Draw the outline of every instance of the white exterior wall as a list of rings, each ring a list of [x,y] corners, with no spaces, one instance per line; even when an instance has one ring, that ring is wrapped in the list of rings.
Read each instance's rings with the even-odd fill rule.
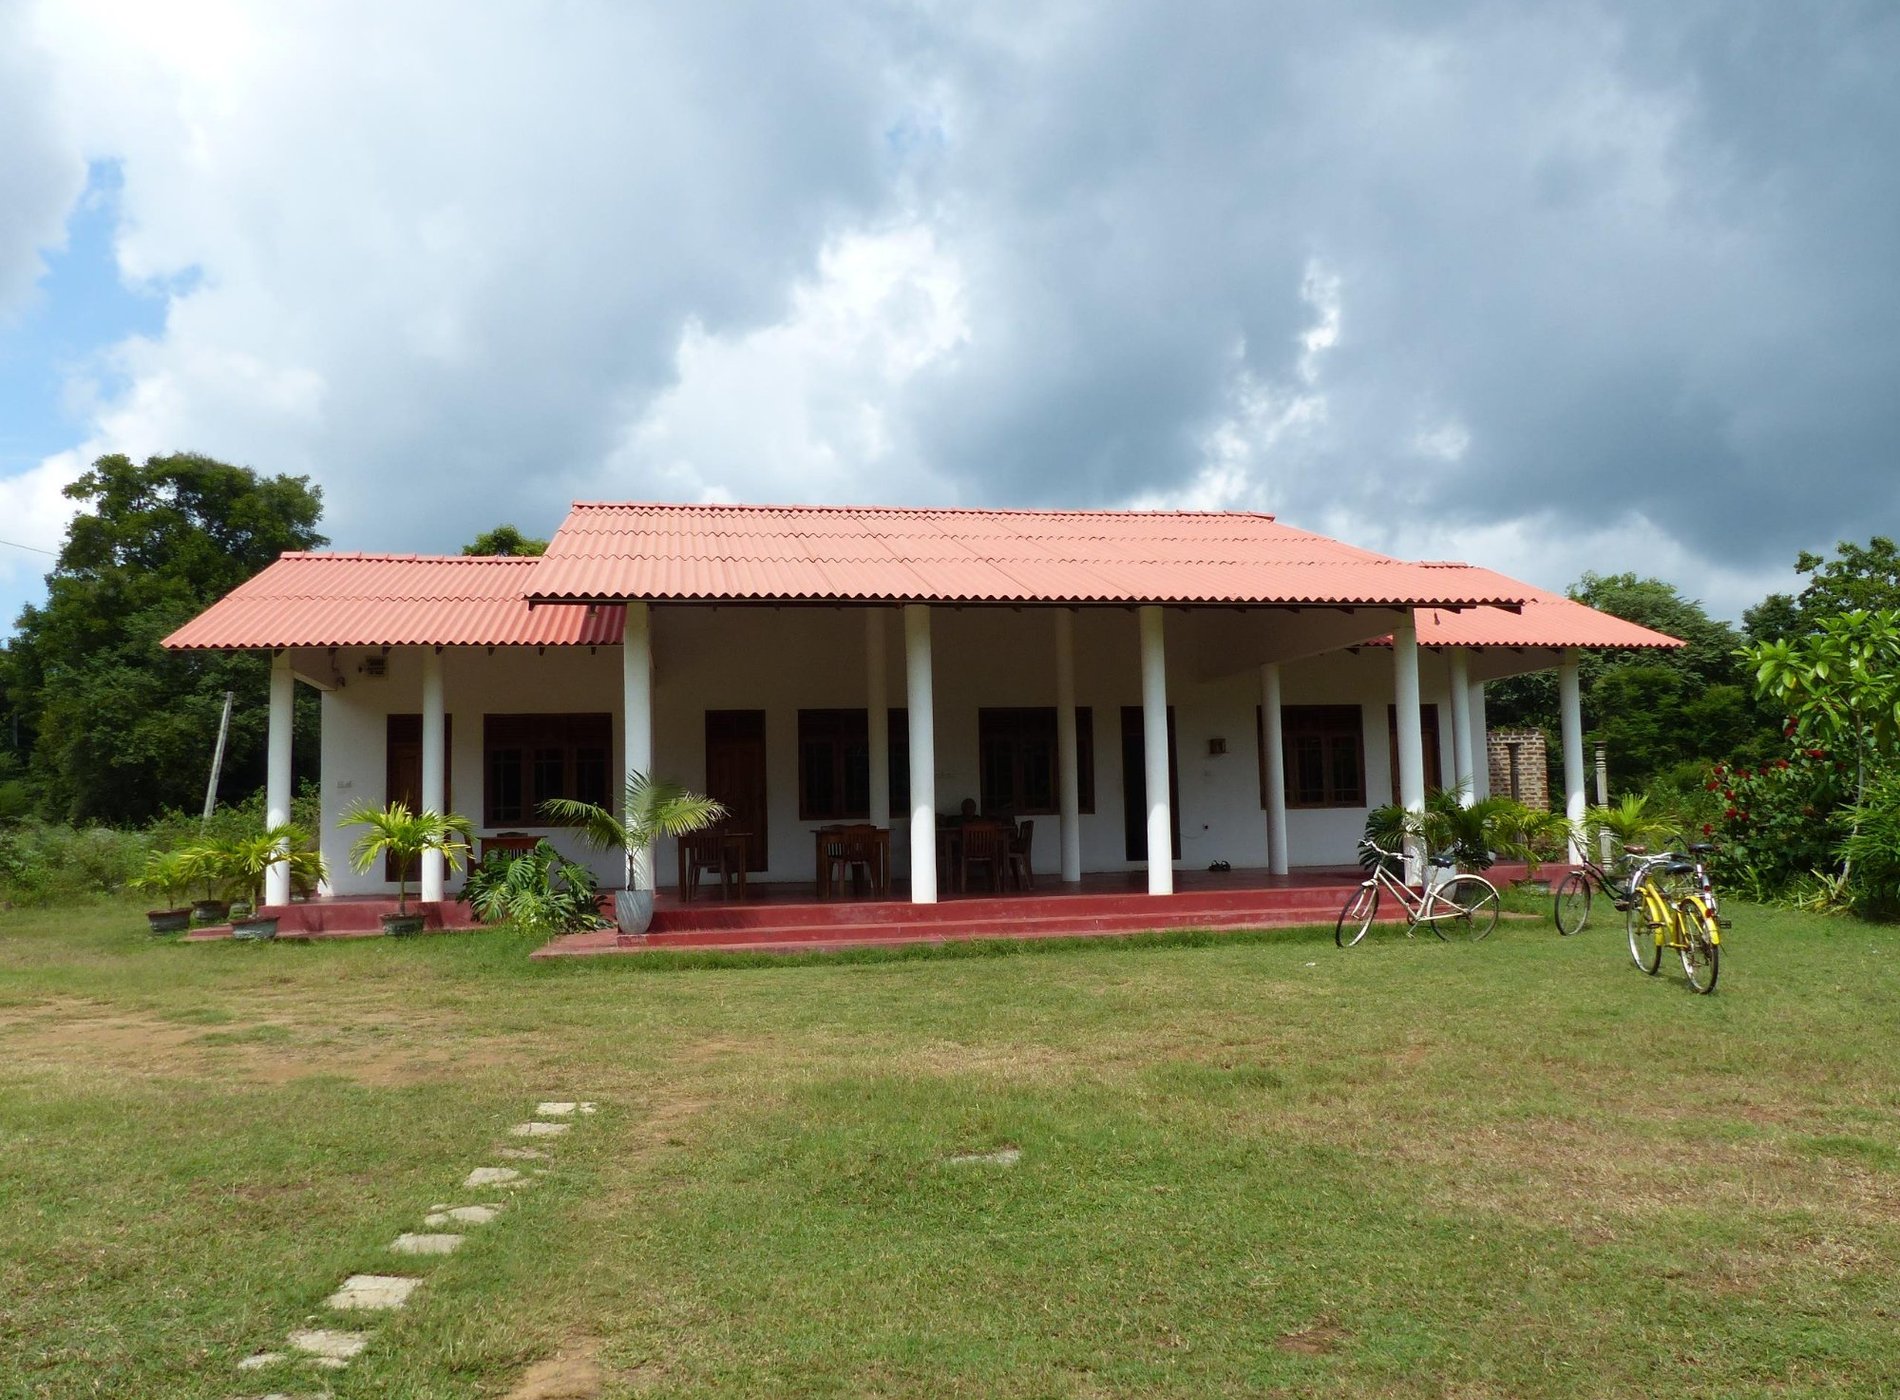
[[[812,880],[814,823],[798,818],[797,711],[807,708],[858,708],[866,704],[862,610],[839,608],[655,607],[653,613],[655,774],[698,788],[705,782],[704,713],[710,708],[766,711],[768,869],[753,880]],[[1170,609],[1167,615],[1168,695],[1176,717],[1181,869],[1204,869],[1214,861],[1265,868],[1267,819],[1260,803],[1255,721],[1260,665],[1280,624],[1277,615]],[[937,806],[946,813],[979,794],[977,727],[981,707],[1056,705],[1053,629],[1045,609],[933,608]],[[451,719],[450,806],[481,824],[483,713],[602,712],[613,715],[614,773],[621,764],[620,648],[455,648],[443,653],[445,704]],[[336,893],[393,893],[378,871],[358,876],[346,862],[352,832],[337,829],[337,816],[356,801],[384,801],[386,715],[421,712],[420,651],[391,649],[382,679],[363,675],[364,651],[304,655],[302,674],[341,674],[346,685],[323,695],[323,847]],[[1074,612],[1076,703],[1092,710],[1095,810],[1080,817],[1084,871],[1139,870],[1124,851],[1120,711],[1141,704],[1137,625],[1133,610],[1102,608]],[[1282,662],[1285,705],[1361,704],[1367,795],[1372,806],[1387,801],[1392,790],[1386,720],[1393,687],[1390,649],[1367,647]],[[1294,866],[1352,864],[1366,809],[1289,811],[1289,857]],[[1440,772],[1448,779],[1454,768],[1446,661],[1437,653],[1421,651],[1421,693],[1440,713]],[[544,831],[565,854],[586,861],[608,885],[624,879],[618,855],[591,855],[559,828]],[[1059,864],[1059,821],[1052,815],[1036,818],[1035,861],[1039,875],[1053,879]],[[893,707],[904,694],[902,648],[889,647],[886,684]],[[661,843],[654,868],[662,888],[675,882],[672,843]],[[895,869],[905,870],[908,844],[901,823],[893,838]],[[1367,614],[1366,631],[1381,631],[1379,615]],[[1225,754],[1209,754],[1213,738],[1225,739]]]

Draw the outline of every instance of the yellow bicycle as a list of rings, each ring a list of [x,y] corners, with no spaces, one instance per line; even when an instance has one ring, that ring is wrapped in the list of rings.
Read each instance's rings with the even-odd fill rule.
[[[1659,868],[1674,877],[1694,876],[1695,883],[1687,893],[1672,894],[1661,887],[1654,877],[1656,866],[1647,867],[1637,876],[1626,918],[1629,951],[1637,968],[1653,976],[1659,971],[1664,947],[1676,949],[1689,987],[1700,995],[1714,991],[1720,968],[1721,925],[1713,889],[1700,860],[1670,860]],[[1689,850],[1698,857],[1711,848],[1693,845]]]

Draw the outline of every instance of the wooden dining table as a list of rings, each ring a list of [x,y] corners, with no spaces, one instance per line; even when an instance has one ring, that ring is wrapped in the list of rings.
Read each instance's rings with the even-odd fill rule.
[[[717,869],[720,875],[722,899],[732,899],[736,888],[736,897],[742,901],[747,897],[747,875],[748,851],[751,835],[747,830],[719,829],[688,834],[678,839],[678,890],[682,901],[690,902],[695,896],[697,870]]]

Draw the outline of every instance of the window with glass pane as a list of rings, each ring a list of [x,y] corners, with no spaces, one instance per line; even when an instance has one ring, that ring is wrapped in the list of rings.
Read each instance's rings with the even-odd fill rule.
[[[861,709],[806,709],[798,711],[799,793],[801,821],[866,820],[869,814],[870,760],[868,712]],[[889,709],[887,715],[891,810],[896,815],[909,806],[907,710]]]
[[[539,806],[551,798],[569,797],[608,807],[612,803],[611,751],[612,718],[609,714],[492,714],[484,718],[484,769],[487,777],[483,806],[485,826],[508,824],[552,825]]]
[[[1023,816],[1055,814],[1059,808],[1059,754],[1054,707],[981,708],[978,718],[980,805],[985,814]],[[1093,812],[1092,712],[1084,706],[1076,711],[1079,811]]]
[[[1300,808],[1361,807],[1365,805],[1362,713],[1358,706],[1287,706],[1282,708],[1282,731],[1286,770],[1285,783],[1287,806]],[[1267,788],[1263,714],[1256,706],[1256,724],[1259,759],[1260,803],[1265,808]]]

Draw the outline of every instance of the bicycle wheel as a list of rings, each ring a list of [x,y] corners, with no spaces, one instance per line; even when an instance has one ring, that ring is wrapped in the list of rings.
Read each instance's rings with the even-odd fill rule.
[[[1583,871],[1574,871],[1561,882],[1554,897],[1554,922],[1561,936],[1569,936],[1581,931],[1587,925],[1592,899],[1592,883]]]
[[[1337,921],[1335,932],[1336,944],[1343,948],[1355,945],[1362,940],[1377,915],[1380,893],[1377,883],[1368,880],[1356,888],[1349,897]]]
[[[1676,909],[1681,921],[1680,957],[1685,976],[1692,990],[1700,994],[1708,994],[1714,990],[1719,973],[1719,938],[1713,918],[1699,899],[1689,898],[1679,902]]]
[[[1626,915],[1626,931],[1630,955],[1638,970],[1653,976],[1659,970],[1661,958],[1661,939],[1668,929],[1669,917],[1666,905],[1651,885],[1643,883],[1632,893]]]
[[[1497,925],[1500,909],[1500,899],[1496,889],[1487,881],[1478,875],[1460,874],[1447,881],[1435,891],[1429,911],[1434,931],[1445,942],[1460,938],[1472,941],[1482,940]]]

